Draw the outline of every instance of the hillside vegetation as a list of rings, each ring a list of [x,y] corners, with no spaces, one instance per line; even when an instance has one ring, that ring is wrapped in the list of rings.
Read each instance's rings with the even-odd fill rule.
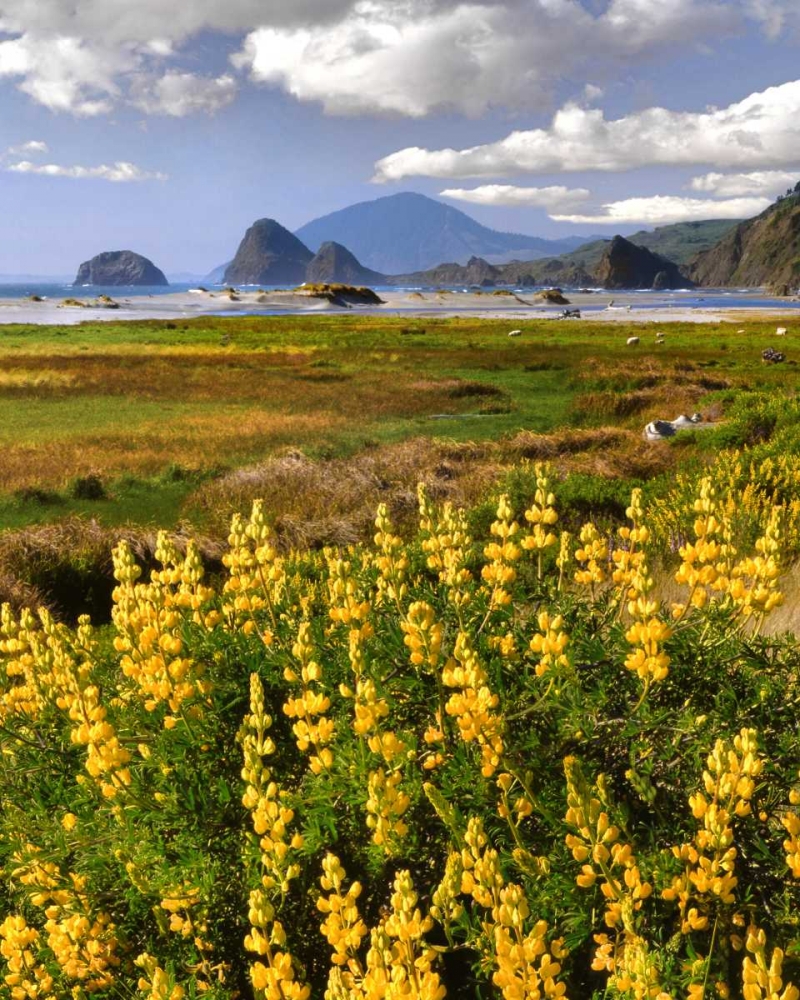
[[[710,220],[687,223],[680,223],[657,228],[653,231],[642,231],[626,237],[629,242],[666,258],[685,270],[699,252],[712,248],[738,224],[734,221],[724,220]],[[561,256],[513,266],[514,270],[509,269],[509,274],[519,275],[530,274],[536,283],[543,284],[554,282],[572,286],[592,284],[595,280],[595,273],[603,257],[607,253],[611,239],[594,241]]]
[[[707,286],[732,286],[755,287],[768,286],[780,289],[796,290],[800,283],[800,193],[795,193],[780,200],[755,218],[739,224],[714,247],[700,254],[692,263],[688,273],[696,283]]]

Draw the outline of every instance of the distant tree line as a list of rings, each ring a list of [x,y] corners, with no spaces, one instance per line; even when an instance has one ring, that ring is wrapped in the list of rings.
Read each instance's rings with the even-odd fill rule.
[[[787,188],[785,195],[778,195],[776,199],[777,203],[781,201],[786,197],[790,197],[794,195],[800,195],[800,180],[793,188],[791,187]]]

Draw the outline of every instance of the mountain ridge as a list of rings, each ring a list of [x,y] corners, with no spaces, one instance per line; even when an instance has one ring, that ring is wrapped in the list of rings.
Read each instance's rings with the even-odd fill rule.
[[[474,257],[465,265],[446,263],[425,271],[389,277],[388,283],[395,285],[443,286],[457,284],[488,287],[499,285],[533,286],[560,285],[572,287],[599,286],[612,290],[633,289],[653,289],[660,290],[691,287],[692,282],[683,275],[677,265],[666,258],[617,235],[607,243],[602,255],[591,270],[570,263],[563,258],[552,258],[547,261],[519,262],[499,266],[493,265],[481,258]]]
[[[407,274],[427,270],[445,262],[466,263],[470,257],[478,256],[492,263],[494,257],[508,259],[509,255],[552,256],[575,248],[575,241],[583,242],[583,238],[577,236],[556,240],[490,229],[457,208],[415,192],[401,192],[396,194],[357,203],[310,221],[295,231],[295,235],[314,251],[324,242],[333,241],[346,246],[364,266],[384,274]]]

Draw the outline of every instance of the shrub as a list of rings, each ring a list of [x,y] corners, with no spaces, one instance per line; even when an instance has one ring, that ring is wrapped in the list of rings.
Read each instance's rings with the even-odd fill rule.
[[[198,546],[157,538],[155,569],[144,578],[129,545],[116,548],[113,630],[58,626],[47,613],[0,616],[0,863],[4,917],[0,925],[5,982],[26,995],[273,997],[462,997],[701,996],[709,983],[723,997],[745,993],[771,968],[767,996],[796,997],[800,871],[796,640],[760,637],[764,617],[782,599],[776,573],[783,542],[775,513],[753,552],[724,549],[726,514],[710,477],[699,483],[694,531],[677,572],[683,604],[663,608],[651,593],[652,535],[638,490],[631,496],[627,525],[610,536],[588,523],[574,541],[561,534],[549,474],[533,466],[524,516],[501,496],[486,538],[473,543],[464,514],[419,497],[419,534],[405,543],[379,507],[372,546],[279,555],[258,502],[247,519],[234,517],[221,587],[206,585]]]
[[[103,481],[99,474],[95,473],[88,473],[87,475],[75,477],[69,485],[68,492],[73,499],[94,501],[107,499],[108,497]]]

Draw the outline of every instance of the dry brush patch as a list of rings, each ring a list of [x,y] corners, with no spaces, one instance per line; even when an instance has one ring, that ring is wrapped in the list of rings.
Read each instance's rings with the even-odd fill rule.
[[[172,420],[166,412],[162,420],[104,434],[78,435],[69,440],[48,440],[35,445],[13,444],[5,446],[0,476],[0,490],[8,492],[34,485],[60,487],[71,478],[99,471],[107,477],[125,473],[152,475],[174,463],[205,468],[251,458],[300,439],[310,443],[326,441],[345,423],[344,418],[332,413],[282,415],[255,409],[242,408],[235,411],[183,414]]]
[[[406,528],[415,515],[417,484],[424,482],[434,498],[468,508],[487,496],[503,474],[525,461],[548,460],[559,477],[575,471],[617,478],[647,479],[671,466],[676,457],[670,448],[645,444],[639,434],[619,428],[597,428],[541,434],[522,432],[495,442],[460,442],[423,438],[368,449],[346,459],[313,459],[296,450],[250,467],[236,470],[200,487],[187,501],[185,510],[215,533],[222,533],[232,513],[261,498],[282,548],[345,544],[368,539],[372,532],[373,512],[378,503],[384,503],[399,526]]]
[[[158,532],[131,526],[108,528],[93,519],[71,517],[55,523],[0,533],[0,604],[7,601],[14,609],[47,607],[58,616],[74,620],[78,613],[91,612],[96,622],[108,621],[114,584],[112,550],[124,539],[140,563],[148,568],[154,566]],[[221,569],[222,541],[201,536],[197,543],[210,572]],[[185,552],[190,535],[177,531],[172,538],[179,551]]]

